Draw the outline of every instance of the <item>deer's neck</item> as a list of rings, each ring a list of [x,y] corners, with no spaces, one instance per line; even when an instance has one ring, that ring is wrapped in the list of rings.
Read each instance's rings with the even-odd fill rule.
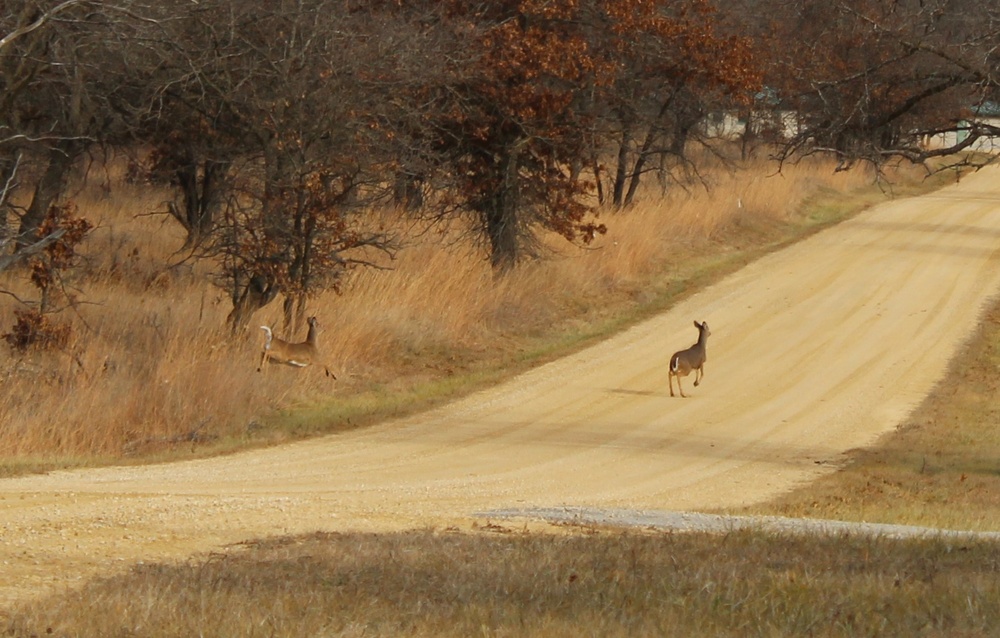
[[[704,331],[701,331],[697,342],[695,346],[697,349],[704,353],[706,349],[707,341],[707,336]]]

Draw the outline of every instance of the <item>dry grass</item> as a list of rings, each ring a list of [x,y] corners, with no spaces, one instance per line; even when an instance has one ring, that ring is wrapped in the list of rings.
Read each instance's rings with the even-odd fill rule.
[[[144,215],[162,208],[167,192],[120,183],[113,168],[107,171],[112,189],[87,188],[74,195],[82,214],[99,224],[82,249],[87,258],[71,282],[85,302],[57,318],[72,325],[72,339],[66,351],[20,357],[0,349],[0,467],[10,472],[45,464],[88,464],[126,457],[155,458],[192,449],[205,453],[363,424],[405,410],[416,410],[570,349],[664,307],[673,297],[820,223],[801,213],[806,202],[823,194],[865,191],[870,200],[884,198],[864,171],[834,173],[830,163],[806,162],[774,175],[774,166],[760,162],[737,172],[710,170],[708,190],[699,185],[643,200],[630,212],[603,215],[610,233],[585,250],[552,239],[548,259],[523,266],[507,280],[495,281],[484,257],[468,247],[457,228],[414,234],[389,271],[358,271],[343,296],[323,295],[310,304],[322,324],[321,345],[340,380],[332,383],[320,373],[273,366],[263,375],[254,371],[262,337],[256,331],[231,341],[221,329],[230,306],[224,294],[207,280],[208,263],[173,266],[183,236],[166,217]],[[33,294],[15,274],[0,278],[0,286],[28,299]],[[279,325],[280,311],[277,303],[256,316],[255,324]],[[0,301],[0,327],[13,325],[14,301]],[[824,222],[842,215],[844,211],[823,211]]]
[[[630,213],[605,216],[611,232],[594,250],[558,249],[555,258],[523,268],[507,281],[495,283],[482,259],[457,247],[443,249],[425,236],[404,251],[394,271],[359,273],[345,297],[317,299],[313,309],[329,326],[323,338],[340,377],[333,404],[325,377],[277,368],[261,380],[253,370],[257,336],[229,344],[217,333],[226,306],[197,270],[164,273],[160,264],[180,239],[153,219],[109,212],[91,247],[92,261],[81,283],[98,306],[82,308],[73,358],[59,355],[22,362],[0,359],[9,392],[0,397],[0,445],[12,471],[58,456],[99,460],[132,451],[146,457],[211,416],[204,429],[238,445],[355,423],[442,398],[566,350],[658,310],[700,283],[881,197],[864,175],[832,174],[829,166],[799,166],[767,178],[761,166],[735,175],[717,174],[718,188],[643,201]],[[586,535],[458,534],[423,532],[383,535],[322,535],[260,542],[178,565],[139,565],[124,577],[97,581],[14,610],[0,626],[5,635],[421,636],[862,635],[995,636],[1000,619],[1000,560],[995,544],[963,541],[779,537],[744,531],[726,535],[593,533]],[[859,453],[846,469],[774,506],[782,513],[997,529],[997,371],[1000,367],[1000,308],[969,345],[968,365],[957,367],[907,426],[876,450]],[[294,405],[294,413],[247,432],[246,422]],[[275,310],[262,313],[261,323],[278,319]]]
[[[322,535],[269,541],[176,565],[137,565],[129,574],[37,602],[19,610],[0,630],[4,635],[143,636],[696,636],[994,636],[1000,619],[1000,558],[995,545],[937,540],[894,541],[860,537],[773,537],[745,531],[721,536],[695,534],[469,535],[412,532],[382,535]]]

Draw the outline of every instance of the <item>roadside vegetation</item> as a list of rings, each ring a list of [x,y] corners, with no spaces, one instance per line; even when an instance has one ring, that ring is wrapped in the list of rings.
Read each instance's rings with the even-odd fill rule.
[[[5,392],[0,397],[0,472],[8,474],[52,467],[207,454],[350,428],[427,407],[577,348],[666,307],[677,298],[768,251],[889,195],[864,168],[834,173],[832,161],[806,161],[777,170],[764,159],[733,172],[720,165],[697,181],[664,197],[656,189],[629,210],[601,216],[609,232],[586,248],[570,246],[550,238],[547,259],[529,263],[497,282],[488,261],[462,242],[462,226],[425,228],[398,211],[381,212],[384,225],[396,228],[404,244],[390,270],[356,271],[342,294],[320,294],[309,303],[321,326],[319,342],[336,382],[316,369],[270,365],[257,373],[263,332],[253,329],[232,340],[224,326],[229,305],[199,262],[186,262],[177,252],[185,236],[162,216],[152,215],[165,191],[112,181],[110,198],[100,189],[83,189],[76,198],[97,226],[77,247],[80,261],[67,285],[83,291],[80,304],[57,315],[71,337],[58,348],[22,350],[0,347]],[[894,174],[893,189],[932,188],[919,169],[911,168]],[[0,282],[20,297],[32,295],[31,283],[10,272]],[[0,326],[14,323],[17,303],[0,303]],[[280,326],[280,306],[259,313],[260,324]]]
[[[545,534],[490,524],[469,535],[433,529],[386,535],[326,534],[253,542],[179,564],[138,565],[125,575],[93,581],[10,610],[2,626],[6,635],[415,635],[669,635],[683,628],[684,635],[989,635],[1000,619],[1000,564],[995,542],[945,539],[905,540],[851,536],[805,537],[746,532],[680,534],[573,527]],[[333,400],[324,374],[282,369],[256,374],[257,339],[226,355],[197,384],[223,373],[230,385],[244,375],[262,411],[288,410],[233,438],[232,446],[314,432],[343,427],[440,400],[496,378],[496,366],[508,366],[503,375],[581,345],[655,311],[761,253],[845,217],[886,196],[866,175],[834,174],[828,165],[801,165],[764,177],[758,165],[743,173],[717,175],[727,190],[692,190],[672,202],[652,198],[630,211],[611,216],[606,244],[590,249],[552,254],[555,258],[523,268],[517,291],[535,290],[538,297],[497,297],[494,287],[476,287],[476,276],[489,278],[489,267],[473,256],[454,280],[409,268],[434,262],[437,240],[413,247],[420,258],[410,262],[404,249],[396,272],[374,273],[343,296],[317,301],[335,308],[349,335],[325,334],[331,354],[342,347],[368,353],[357,340],[385,314],[393,318],[394,351],[410,353],[407,366],[389,356],[363,375],[345,372],[373,355],[336,358],[340,375]],[[964,356],[969,371],[943,383],[906,428],[827,479],[759,511],[988,529],[998,515],[988,459],[998,446],[995,438],[979,438],[995,414],[983,403],[994,385],[1000,324],[994,310]],[[166,320],[179,316],[195,323],[210,304],[181,308],[163,301],[158,318],[131,329],[182,332]],[[212,444],[159,441],[160,454],[189,454]],[[423,340],[424,327],[433,324],[458,327],[430,348]],[[934,186],[911,172],[893,182],[900,193]],[[544,329],[530,312],[495,313],[513,302],[545,311]],[[926,450],[901,437],[914,428],[924,433]],[[658,237],[649,237],[649,216],[667,220]],[[447,340],[475,339],[479,348],[447,347]],[[122,282],[108,283],[106,304],[121,295]],[[153,218],[122,216],[123,225],[158,223]],[[975,402],[956,403],[952,383]],[[280,396],[259,392],[262,385],[284,388]],[[881,501],[873,498],[872,484],[883,486]],[[742,208],[731,203],[733,192],[740,192]],[[143,245],[142,250],[169,250],[168,246]],[[732,210],[707,220],[704,212]],[[186,282],[166,286],[196,286],[190,273]],[[968,449],[954,446],[954,438],[968,441]],[[191,350],[177,344],[174,357]],[[207,348],[216,334],[205,329]]]
[[[122,577],[92,582],[79,590],[31,603],[0,627],[0,634],[12,636],[468,636],[994,636],[1000,615],[1000,554],[993,543],[851,537],[769,536],[745,531],[723,535],[627,533],[593,530],[591,534],[535,535],[494,527],[491,532],[476,535],[423,531],[395,534],[340,534],[274,539],[172,565],[139,565]]]
[[[978,167],[993,157],[964,152],[998,134],[997,13],[985,3],[776,0],[412,2],[58,1],[13,0],[0,7],[0,426],[0,476],[64,467],[165,460],[224,453],[357,427],[430,407],[591,343],[652,314],[760,256],[890,197],[930,190],[954,177],[946,171],[927,179],[922,164],[947,156]],[[263,540],[178,564],[139,565],[123,576],[92,581],[0,614],[3,635],[831,635],[992,635],[1000,624],[997,544],[969,540],[681,534],[573,528],[542,535],[489,524],[473,535],[434,529],[382,535],[343,534]],[[1000,307],[991,310],[962,360],[907,423],[872,450],[856,451],[837,472],[753,512],[996,530],[1000,521],[1000,434],[996,432]],[[269,366],[257,373],[263,323],[292,340],[314,314],[332,381],[320,370]]]

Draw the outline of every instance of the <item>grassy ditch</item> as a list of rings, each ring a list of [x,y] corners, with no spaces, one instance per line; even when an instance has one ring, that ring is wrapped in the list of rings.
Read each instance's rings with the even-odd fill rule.
[[[1000,553],[993,544],[936,540],[895,541],[862,537],[773,537],[747,531],[724,535],[658,534],[527,535],[492,527],[507,534],[456,534],[425,532],[379,535],[334,534],[272,540],[176,565],[141,565],[123,577],[90,583],[82,589],[35,602],[14,612],[0,628],[2,635],[22,637],[48,635],[99,636],[699,636],[981,636],[994,635],[1000,620]]]

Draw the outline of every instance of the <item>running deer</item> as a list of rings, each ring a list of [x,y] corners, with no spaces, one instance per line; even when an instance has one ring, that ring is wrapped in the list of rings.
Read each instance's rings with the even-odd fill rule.
[[[323,367],[326,375],[336,380],[335,376],[322,361],[316,345],[318,330],[318,322],[316,317],[309,317],[307,322],[309,327],[305,342],[293,343],[274,337],[271,328],[267,326],[260,326],[266,335],[258,368],[259,373],[266,362],[279,363],[301,368],[314,364]]]
[[[671,397],[675,396],[673,390],[673,380],[676,376],[681,397],[686,397],[681,386],[681,377],[685,377],[692,371],[696,371],[694,386],[698,386],[703,376],[704,363],[707,359],[706,348],[707,338],[711,335],[707,322],[700,323],[695,320],[694,325],[699,331],[699,337],[697,343],[687,349],[674,353],[670,359],[668,378]]]

